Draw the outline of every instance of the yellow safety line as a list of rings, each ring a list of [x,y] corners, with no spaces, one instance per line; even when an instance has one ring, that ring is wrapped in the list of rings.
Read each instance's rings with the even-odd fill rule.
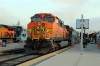
[[[40,57],[26,62],[18,65],[16,66],[27,66],[25,65],[29,66],[35,63],[47,58],[52,56],[58,53],[63,52],[63,51],[68,49],[72,47],[68,47],[63,49],[62,49],[52,53],[45,55]]]

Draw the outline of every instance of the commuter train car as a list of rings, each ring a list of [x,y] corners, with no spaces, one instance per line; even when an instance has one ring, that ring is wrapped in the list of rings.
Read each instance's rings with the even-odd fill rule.
[[[91,33],[90,35],[89,33],[90,43],[96,43],[98,41],[96,41],[98,37],[99,40],[98,35],[96,39],[96,33]]]
[[[18,39],[21,43],[22,42],[27,40],[27,31],[28,30],[24,29],[20,32],[22,33],[18,36],[20,37],[17,37],[17,41]]]
[[[71,27],[67,25],[65,25],[68,32],[68,35],[67,36],[68,40],[66,40],[70,43],[68,44],[71,45],[73,44],[74,45],[78,43],[79,43],[80,39],[79,38],[79,32],[74,29]]]
[[[80,39],[79,38],[79,32],[74,29],[73,28],[72,37],[72,45],[74,43],[75,44],[79,43]]]
[[[26,45],[24,45],[24,48],[27,53],[43,53],[43,54],[57,50],[62,47],[68,46],[69,43],[70,45],[71,41],[70,36],[72,35],[74,34],[72,34],[74,30],[70,30],[73,29],[69,27],[65,25],[64,26],[64,22],[56,16],[52,15],[54,14],[44,13],[38,13],[31,17],[31,21],[32,22],[28,23],[27,27],[28,33],[27,31],[28,35],[26,43]],[[65,44],[61,44],[61,41],[68,41],[68,43],[66,42]]]

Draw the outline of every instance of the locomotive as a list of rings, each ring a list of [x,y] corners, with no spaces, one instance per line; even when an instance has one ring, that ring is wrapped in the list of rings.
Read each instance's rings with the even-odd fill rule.
[[[7,39],[14,38],[14,29],[10,26],[2,24],[0,24],[0,39]]]
[[[52,15],[54,14],[48,13],[38,13],[34,15],[30,18],[32,20],[30,21],[32,22],[28,23],[27,28],[27,36],[28,36],[27,38],[26,45],[24,45],[24,50],[25,48],[26,53],[38,53],[43,54],[58,50],[59,49],[63,47],[71,45],[71,41],[74,36],[75,39],[75,34],[77,34],[72,27],[68,26],[69,25],[64,25],[64,22],[56,16]],[[63,44],[60,43],[63,41],[68,41],[68,43],[66,42]]]
[[[19,42],[20,41],[19,36],[21,39],[21,35],[23,31],[23,30],[22,26],[12,26],[1,24],[0,25],[0,39],[6,42],[6,40],[11,39],[14,41],[12,42]]]
[[[20,40],[20,38],[19,38],[21,34],[21,33],[23,30],[22,26],[12,26],[14,30],[14,36],[13,41],[15,42],[19,42]]]

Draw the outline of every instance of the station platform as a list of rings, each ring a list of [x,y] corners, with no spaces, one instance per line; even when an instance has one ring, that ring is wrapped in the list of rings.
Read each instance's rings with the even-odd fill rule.
[[[26,43],[9,43],[8,45],[7,43],[5,47],[2,47],[1,45],[0,49],[0,53],[7,51],[8,51],[16,49],[23,49],[25,44]]]
[[[67,49],[64,51],[60,53],[55,54],[47,58],[43,57],[46,59],[41,60],[41,58],[37,59],[34,59],[29,61],[25,63],[23,63],[17,66],[100,66],[100,50],[97,46],[96,44],[89,44],[88,43],[87,48],[83,48],[83,54],[81,54],[81,48],[80,44],[76,44],[75,46],[67,50]],[[39,61],[40,60],[42,61]]]

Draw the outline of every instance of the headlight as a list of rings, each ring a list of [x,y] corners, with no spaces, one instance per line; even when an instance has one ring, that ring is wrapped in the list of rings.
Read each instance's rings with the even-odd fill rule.
[[[40,25],[40,22],[38,22],[38,25]]]

